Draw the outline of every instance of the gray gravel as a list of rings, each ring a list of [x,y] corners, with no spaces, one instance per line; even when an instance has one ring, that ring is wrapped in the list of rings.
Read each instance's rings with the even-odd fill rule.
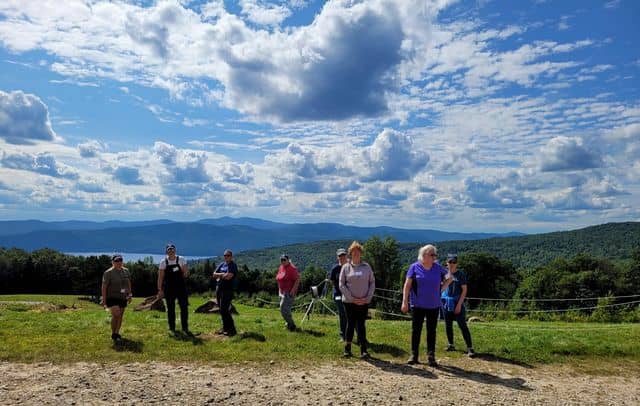
[[[160,363],[110,364],[105,365],[86,363],[62,364],[39,363],[31,364],[0,362],[0,405],[38,405],[139,404],[168,404],[281,405],[285,404],[360,405],[405,404],[464,404],[521,405],[544,404],[581,405],[590,404],[640,405],[640,377],[629,374],[622,376],[588,376],[564,366],[525,367],[503,363],[464,359],[444,359],[437,370],[420,364],[416,367],[373,360],[368,362],[355,359],[343,362],[318,365],[269,365],[239,364],[225,367],[202,365]]]

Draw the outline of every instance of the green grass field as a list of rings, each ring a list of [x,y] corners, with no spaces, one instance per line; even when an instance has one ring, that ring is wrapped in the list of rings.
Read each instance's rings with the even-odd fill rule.
[[[209,335],[221,325],[219,315],[190,314],[190,328],[197,335],[195,339],[169,337],[165,312],[132,312],[133,306],[127,309],[121,333],[128,340],[123,347],[114,347],[110,339],[109,314],[99,306],[73,296],[15,295],[0,297],[0,360],[28,362],[72,362],[79,361],[102,362],[133,362],[156,361],[210,363],[291,363],[310,364],[341,359],[342,348],[337,331],[336,317],[315,315],[302,325],[302,331],[292,333],[286,330],[278,310],[236,305],[240,314],[233,317],[241,334],[232,338],[220,338]],[[640,369],[640,324],[618,324],[502,321],[470,324],[474,345],[481,358],[522,365],[565,363],[577,366],[591,365],[596,368],[627,362],[635,370]],[[366,325],[372,356],[390,361],[403,362],[409,356],[411,325],[405,321],[369,320]],[[462,357],[463,353],[446,353],[442,350],[446,343],[444,324],[438,326],[437,357]],[[76,307],[62,310],[54,310],[50,307],[9,302],[35,301]],[[192,297],[190,309],[194,309],[207,300],[201,297]],[[455,330],[457,347],[463,350],[464,344],[456,325]],[[294,317],[299,323],[304,313],[296,313]]]

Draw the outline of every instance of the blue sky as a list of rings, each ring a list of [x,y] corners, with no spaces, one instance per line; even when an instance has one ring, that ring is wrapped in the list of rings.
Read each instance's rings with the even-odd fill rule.
[[[223,216],[249,216],[287,222],[328,222],[466,231],[508,231],[537,232],[575,228],[609,221],[640,221],[640,3],[633,1],[446,1],[406,0],[332,1],[288,0],[192,1],[80,1],[6,0],[0,3],[0,219],[156,219],[192,220]]]

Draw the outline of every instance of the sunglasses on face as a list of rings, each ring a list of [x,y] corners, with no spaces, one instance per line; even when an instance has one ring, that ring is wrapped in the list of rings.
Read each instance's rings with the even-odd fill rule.
[[[453,260],[455,261],[448,261],[449,264],[457,264],[457,261]]]
[[[114,262],[123,262],[123,259],[116,259],[114,260],[112,261]]]
[[[222,256],[227,257],[231,257],[231,255],[229,254],[225,254]]]
[[[286,260],[288,259],[282,259],[279,261],[284,262],[288,261]]]

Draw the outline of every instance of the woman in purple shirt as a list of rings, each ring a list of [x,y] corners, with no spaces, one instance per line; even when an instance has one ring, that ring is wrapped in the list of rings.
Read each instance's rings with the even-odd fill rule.
[[[401,309],[402,313],[407,313],[409,309],[409,303],[412,310],[412,357],[408,360],[408,364],[419,364],[419,346],[423,322],[426,317],[426,335],[428,358],[428,365],[437,366],[435,355],[436,330],[441,304],[441,292],[450,284],[451,279],[447,277],[448,271],[436,262],[437,250],[434,245],[425,245],[419,249],[418,261],[411,265],[407,273],[403,291],[403,299]]]

